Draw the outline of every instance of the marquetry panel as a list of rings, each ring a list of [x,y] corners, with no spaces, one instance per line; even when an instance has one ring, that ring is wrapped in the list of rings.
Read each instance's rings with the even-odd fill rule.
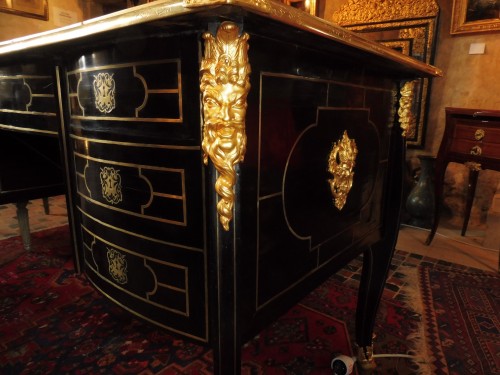
[[[121,237],[117,239],[114,231],[105,229],[93,220],[86,218],[82,225],[83,250],[87,277],[99,289],[119,304],[127,307],[130,312],[163,327],[203,341],[207,339],[206,323],[207,319],[206,298],[204,279],[198,276],[204,272],[203,253],[188,252],[188,254],[176,251],[167,246],[144,239],[139,239],[129,236],[125,242]]]
[[[366,84],[354,84],[328,79],[314,79],[286,74],[262,73],[260,80],[259,107],[261,108],[259,129],[260,145],[259,152],[258,247],[256,308],[260,310],[291,288],[294,280],[307,277],[381,226],[381,187],[386,171],[387,145],[386,134],[394,119],[395,96],[394,89],[387,81],[365,80]],[[328,170],[328,161],[333,147],[345,137],[356,145],[358,155],[351,155],[355,161],[352,171],[346,171],[352,180],[352,187],[344,193],[345,202],[340,209],[332,196],[331,186],[332,176]],[[337,156],[343,162],[347,160],[345,154]]]
[[[34,133],[40,133],[56,135],[58,131],[56,117],[57,107],[54,89],[52,71],[42,64],[38,66],[18,66],[0,68],[0,129],[15,130]]]
[[[73,70],[67,73],[71,113],[73,119],[153,122],[182,123],[182,104],[181,64],[179,59],[164,59],[166,60],[139,61],[118,64],[100,65]],[[80,59],[86,60],[85,56]]]

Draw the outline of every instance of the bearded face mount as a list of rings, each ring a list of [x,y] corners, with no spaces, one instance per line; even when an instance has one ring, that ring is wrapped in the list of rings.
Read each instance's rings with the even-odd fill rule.
[[[245,33],[240,36],[240,31],[238,26],[230,22],[224,22],[220,26],[215,37],[208,32],[203,35],[205,42],[205,51],[200,70],[201,76],[200,91],[201,89],[204,120],[202,148],[204,153],[204,163],[208,164],[209,157],[219,173],[215,186],[219,199],[217,206],[220,222],[225,230],[229,231],[229,224],[233,217],[233,209],[235,197],[234,188],[236,181],[236,175],[235,166],[244,160],[246,149],[245,118],[247,105],[246,100],[250,87],[249,79],[250,69],[247,52],[249,35]]]

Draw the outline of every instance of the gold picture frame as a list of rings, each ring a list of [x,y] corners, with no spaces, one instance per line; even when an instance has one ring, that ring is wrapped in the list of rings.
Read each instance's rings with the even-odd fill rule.
[[[301,10],[306,12],[312,15],[317,16],[317,7],[316,0],[281,0],[281,2],[285,4]]]
[[[453,4],[452,13],[451,28],[450,32],[452,35],[472,33],[500,31],[500,0],[454,0]]]
[[[0,11],[22,16],[34,18],[44,20],[48,20],[48,0],[0,0]]]

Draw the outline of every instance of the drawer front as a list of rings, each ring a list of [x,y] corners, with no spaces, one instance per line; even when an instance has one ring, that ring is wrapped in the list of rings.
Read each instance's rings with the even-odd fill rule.
[[[483,142],[471,141],[464,139],[455,139],[449,151],[466,155],[476,156],[486,158],[500,159],[500,143],[489,143]]]
[[[207,341],[206,274],[206,265],[203,226],[202,169],[199,149],[158,147],[140,144],[123,144],[73,136],[73,161],[75,168],[76,191],[78,198],[77,209],[80,225],[86,274],[91,282],[107,296],[136,315],[165,328],[203,341]]]
[[[455,127],[454,136],[455,139],[462,139],[471,141],[475,141],[487,143],[498,144],[500,145],[500,122],[492,122],[470,121],[461,120],[457,122]]]
[[[174,38],[159,38],[155,45],[145,46],[138,55],[133,48],[119,44],[78,57],[65,73],[66,88],[69,104],[69,134],[74,187],[73,194],[85,271],[90,281],[109,299],[136,315],[159,326],[201,341],[208,341],[208,323],[206,239],[204,232],[203,162],[201,157],[198,64],[198,41],[191,35]]]
[[[37,64],[15,65],[0,68],[0,129],[15,130],[31,133],[42,134],[57,135],[59,126],[56,115],[58,109],[54,91],[53,76],[53,71],[51,66],[47,66],[41,62]]]

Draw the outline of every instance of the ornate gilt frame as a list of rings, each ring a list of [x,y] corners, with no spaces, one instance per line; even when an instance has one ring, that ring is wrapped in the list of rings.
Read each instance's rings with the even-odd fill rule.
[[[316,16],[317,14],[317,0],[281,0],[281,2],[285,4],[304,11],[312,15]]]
[[[439,8],[435,0],[387,0],[383,2],[376,0],[371,0],[363,2],[350,0],[333,14],[332,21],[350,30],[361,33],[366,37],[428,64],[432,64]],[[407,143],[409,147],[420,148],[424,147],[425,139],[428,100],[430,93],[430,79],[424,78],[417,81],[413,88],[415,97],[413,119],[406,131]]]
[[[483,15],[479,14],[477,19],[470,19],[471,12],[468,5],[474,5],[470,3],[477,3],[478,8],[482,6],[479,1],[463,0],[454,0],[453,5],[451,25],[450,33],[453,35],[471,33],[487,32],[500,31],[500,19],[498,14],[498,10],[496,10],[497,14],[490,14],[487,12]],[[498,6],[498,1],[495,5]]]
[[[43,20],[48,20],[48,0],[37,0],[29,1],[23,0],[19,1],[13,0],[0,0],[0,11],[17,15],[40,19]]]

